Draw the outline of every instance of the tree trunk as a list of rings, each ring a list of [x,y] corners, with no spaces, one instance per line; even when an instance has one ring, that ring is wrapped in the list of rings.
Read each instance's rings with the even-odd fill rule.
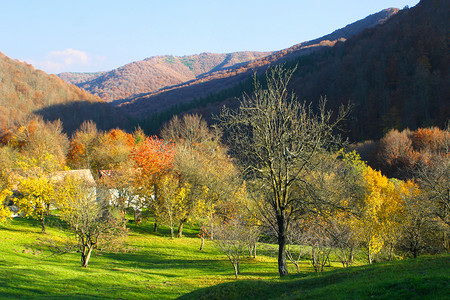
[[[124,208],[122,209],[121,209],[120,213],[122,222],[122,226],[125,231],[126,229],[126,209]]]
[[[249,257],[257,258],[256,257],[256,243],[254,244],[252,244],[248,246],[249,252]]]
[[[156,234],[158,227],[158,225],[156,221],[154,223],[154,231]]]
[[[81,254],[82,255],[81,259],[82,265],[82,267],[87,268],[88,264],[93,248],[93,246],[83,246],[83,250]],[[86,252],[87,249],[87,254]]]
[[[202,234],[201,238],[201,242],[200,251],[202,251],[204,246],[205,240],[204,236]]]
[[[186,219],[183,219],[182,221],[181,219],[178,230],[177,237],[181,238],[183,235],[183,230],[184,224],[186,221]]]
[[[139,222],[140,224],[142,220],[141,217],[141,211],[137,209],[134,209],[134,219],[135,223],[139,224]]]
[[[352,247],[350,248],[349,263],[350,263],[352,264],[354,260],[354,248]]]
[[[449,235],[445,232],[443,232],[443,244],[444,250],[445,248],[448,252],[450,249],[450,244],[448,236]]]
[[[393,257],[393,250],[394,246],[393,243],[390,243],[389,248],[389,259],[387,260],[392,261]]]
[[[210,239],[213,240],[214,240],[214,227],[211,221],[210,228]]]
[[[41,225],[42,233],[46,234],[44,233],[46,233],[45,220],[45,216],[42,216],[41,221]]]
[[[311,256],[312,262],[315,272],[318,272],[318,263],[316,253],[316,249],[315,245],[313,245],[311,251]]]
[[[414,241],[412,244],[412,249],[413,257],[416,258],[418,257],[419,248],[418,243],[419,242]]]
[[[238,266],[237,263],[233,263],[233,265],[235,273],[235,277],[237,280],[239,272],[238,270]]]
[[[174,239],[174,230],[172,222],[170,225],[171,237],[171,239]]]
[[[283,215],[278,215],[277,217],[278,229],[278,243],[279,247],[278,256],[278,266],[280,277],[287,275],[288,273],[286,258],[286,246],[287,242],[285,228],[285,220]]]

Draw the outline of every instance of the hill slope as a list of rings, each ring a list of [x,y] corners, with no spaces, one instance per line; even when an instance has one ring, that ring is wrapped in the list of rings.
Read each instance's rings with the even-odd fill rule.
[[[434,125],[443,126],[450,117],[450,80],[449,76],[450,58],[449,38],[450,34],[450,0],[423,0],[415,7],[401,11],[381,26],[365,31],[361,34],[306,62],[300,62],[300,68],[293,81],[292,86],[297,94],[302,99],[316,100],[322,95],[326,95],[330,101],[330,107],[335,108],[342,103],[352,102],[354,106],[353,115],[354,119],[348,124],[353,140],[380,138],[390,128],[402,129],[407,128],[413,129]]]
[[[211,287],[198,290],[183,296],[178,299],[331,299],[379,299],[448,299],[450,295],[450,275],[448,271],[450,267],[450,255],[438,257],[422,257],[418,259],[350,268],[316,274],[298,276],[294,275],[286,278],[273,280],[244,280],[226,283]]]
[[[232,87],[246,79],[256,70],[262,71],[270,65],[292,60],[305,55],[334,46],[338,41],[342,41],[354,35],[359,33],[365,29],[373,27],[384,22],[398,12],[398,9],[387,9],[369,16],[362,20],[353,23],[326,36],[310,41],[298,44],[286,49],[275,52],[272,54],[232,68],[220,70],[213,72],[202,77],[176,86],[172,86],[155,92],[130,98],[127,102],[121,105],[122,109],[131,115],[140,118],[159,112],[167,110],[176,105],[192,101],[196,98],[204,97]]]
[[[73,85],[68,84],[61,79],[54,75],[49,75],[42,71],[35,69],[30,65],[9,58],[0,52],[0,133],[4,130],[21,124],[27,119],[35,115],[40,115],[47,120],[62,119],[65,131],[69,133],[79,127],[84,120],[92,120],[97,123],[98,127],[104,129],[120,126],[127,128],[129,124],[128,120],[116,109],[99,98],[88,93]]]
[[[270,52],[238,52],[234,53],[222,54],[204,53],[197,55],[179,57],[169,56],[159,56],[151,57],[141,61],[133,62],[112,71],[100,73],[64,73],[57,75],[69,82],[77,84],[80,87],[91,93],[99,96],[106,101],[120,100],[137,94],[153,92],[165,87],[175,85],[201,77],[208,73],[229,68],[270,54]]]

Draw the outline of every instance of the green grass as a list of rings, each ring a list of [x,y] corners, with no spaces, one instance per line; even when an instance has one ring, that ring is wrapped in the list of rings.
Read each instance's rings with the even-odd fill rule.
[[[203,251],[199,251],[200,239],[196,237],[198,231],[189,227],[185,229],[186,238],[170,239],[168,228],[161,228],[157,234],[152,233],[152,224],[135,225],[131,223],[125,250],[117,253],[95,251],[87,269],[80,268],[80,257],[79,253],[55,254],[48,245],[50,240],[62,240],[68,237],[56,226],[47,226],[48,234],[41,234],[39,225],[35,220],[15,219],[0,227],[0,298],[58,298],[65,297],[74,299],[85,298],[113,298],[134,299],[139,298],[162,299],[172,299],[196,289],[234,280],[234,273],[231,265],[213,243],[208,240]],[[256,259],[246,259],[242,264],[242,279],[268,279],[277,277],[276,259],[264,256]]]
[[[197,228],[186,227],[184,238],[170,239],[168,228],[162,228],[155,234],[151,223],[138,225],[131,223],[127,242],[122,251],[116,253],[95,251],[87,269],[80,268],[80,257],[79,253],[57,254],[52,251],[51,242],[67,239],[67,234],[59,227],[56,219],[50,220],[53,225],[48,227],[48,234],[41,234],[39,225],[35,220],[15,219],[0,227],[0,299],[19,298],[46,299],[50,298],[87,299],[172,299],[182,296],[193,299],[264,298],[357,298],[437,298],[449,295],[449,256],[404,261],[391,264],[379,264],[367,267],[356,267],[338,271],[339,263],[335,262],[323,274],[315,275],[309,261],[302,262],[301,273],[278,279],[275,247],[264,245],[259,250],[259,257],[255,259],[245,258],[241,265],[241,274],[239,280],[235,280],[232,266],[212,242],[208,241],[203,252],[199,251],[200,240],[197,236]],[[295,273],[294,267],[290,266],[289,272]]]
[[[181,299],[450,299],[450,256],[444,256],[426,257],[389,263],[382,263],[368,266],[354,267],[316,274],[300,275],[291,275],[281,279],[236,281],[222,284],[213,287],[203,288],[181,297]]]

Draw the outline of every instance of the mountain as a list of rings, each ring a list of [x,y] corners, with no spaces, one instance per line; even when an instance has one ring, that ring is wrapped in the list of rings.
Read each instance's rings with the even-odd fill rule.
[[[66,82],[54,75],[50,75],[42,71],[34,69],[31,65],[12,59],[0,52],[0,133],[13,127],[22,125],[25,121],[34,116],[41,116],[46,120],[62,119],[65,132],[70,133],[77,128],[86,120],[94,120],[99,128],[104,129],[113,128],[120,125],[125,128],[130,127],[129,121],[122,113],[100,98]]]
[[[68,82],[73,83],[91,93],[99,96],[106,101],[121,100],[137,94],[153,92],[165,87],[175,85],[201,77],[205,76],[206,74],[236,66],[270,54],[270,52],[238,52],[234,53],[222,54],[205,53],[194,55],[180,57],[170,56],[159,56],[151,57],[141,61],[134,62],[108,72],[90,73],[64,73],[57,75]]]
[[[292,79],[290,87],[300,99],[316,103],[322,95],[328,98],[328,108],[335,110],[342,104],[351,103],[353,107],[351,117],[344,126],[348,137],[353,141],[360,141],[370,139],[379,139],[392,128],[399,129],[435,126],[444,127],[450,118],[450,80],[449,76],[450,56],[449,42],[450,32],[450,0],[422,0],[415,7],[403,9],[381,24],[365,30],[345,41],[335,41],[333,45],[320,47],[319,43],[316,51],[310,51],[302,54],[307,48],[297,50],[297,57],[286,55],[271,63],[286,62],[288,67],[299,65]],[[120,107],[132,115],[143,118],[148,115],[142,126],[155,130],[174,114],[186,112],[200,113],[207,117],[212,113],[217,113],[224,104],[235,107],[239,104],[234,97],[240,97],[243,92],[251,92],[246,80],[247,76],[242,75],[240,84],[230,84],[237,76],[198,85],[191,85],[145,96],[124,104]],[[220,93],[214,93],[214,87],[226,87]],[[196,91],[199,96],[195,99]]]
[[[246,80],[256,70],[260,72],[264,71],[269,65],[290,61],[317,51],[333,47],[337,42],[341,42],[352,36],[359,33],[368,28],[372,28],[384,22],[398,12],[398,9],[390,8],[369,16],[362,20],[353,23],[326,36],[310,41],[298,44],[291,47],[251,61],[247,63],[211,72],[201,77],[178,85],[166,87],[155,92],[135,96],[128,99],[119,106],[127,113],[137,118],[152,118],[152,115],[164,112],[180,105],[185,105],[199,98],[208,96],[228,89],[232,89]]]

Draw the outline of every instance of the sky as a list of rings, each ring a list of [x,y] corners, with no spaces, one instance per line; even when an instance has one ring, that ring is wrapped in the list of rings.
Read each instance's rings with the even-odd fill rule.
[[[109,71],[131,62],[158,55],[184,56],[206,52],[217,53],[227,53],[241,51],[272,51],[284,49],[296,44],[323,36],[369,15],[390,7],[402,8],[406,6],[414,7],[420,0],[345,0],[271,0],[121,0],[0,0],[0,51],[11,58],[27,62],[48,73]]]

